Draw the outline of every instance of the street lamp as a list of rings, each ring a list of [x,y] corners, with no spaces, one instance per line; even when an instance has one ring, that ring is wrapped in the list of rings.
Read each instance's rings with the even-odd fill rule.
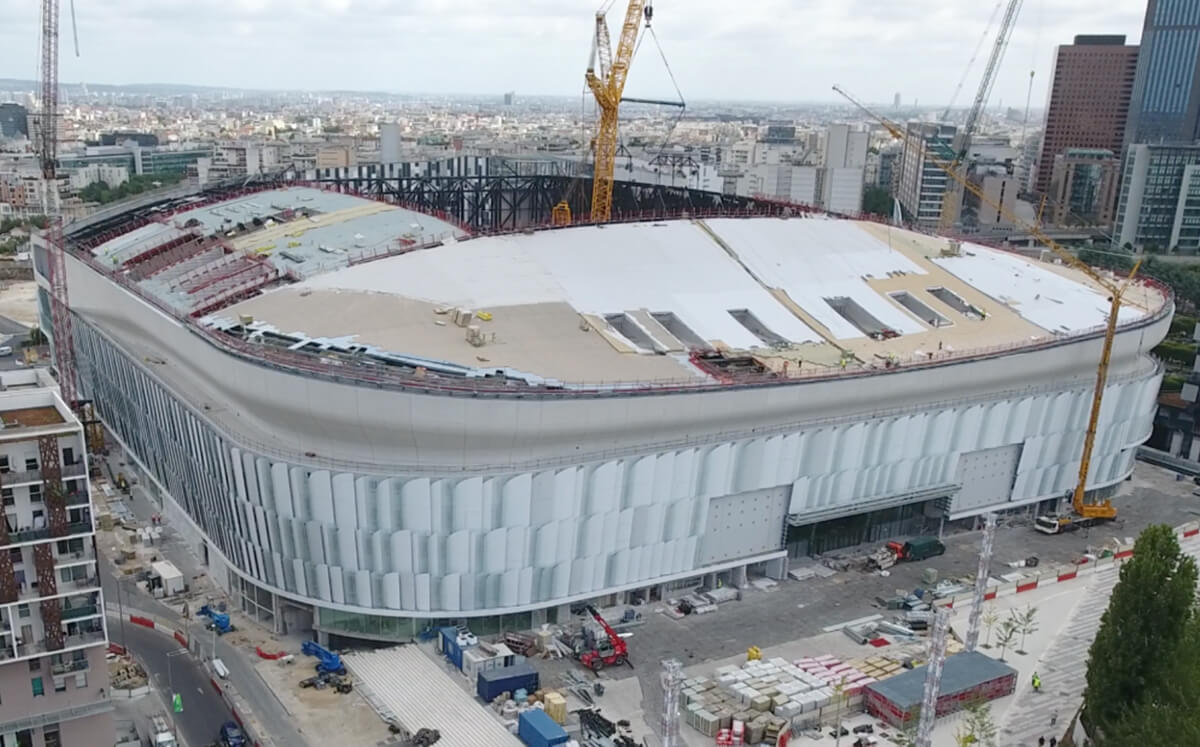
[[[166,654],[168,669],[168,682],[170,694],[171,708],[171,719],[173,736],[178,740],[178,735],[175,715],[178,710],[182,711],[182,702],[176,700],[176,694],[173,685],[172,659],[177,656],[184,655],[188,653],[187,649],[179,648]]]

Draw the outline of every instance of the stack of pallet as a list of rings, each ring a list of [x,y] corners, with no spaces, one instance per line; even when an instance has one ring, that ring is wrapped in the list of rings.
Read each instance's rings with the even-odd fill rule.
[[[721,731],[733,729],[736,722],[742,722],[747,744],[774,740],[781,731],[834,720],[862,708],[864,686],[900,671],[901,665],[881,657],[843,662],[830,655],[791,662],[781,658],[749,661],[740,666],[726,666],[717,668],[712,679],[701,677],[686,680],[681,695],[681,705],[685,712],[685,722],[703,734],[712,737]]]

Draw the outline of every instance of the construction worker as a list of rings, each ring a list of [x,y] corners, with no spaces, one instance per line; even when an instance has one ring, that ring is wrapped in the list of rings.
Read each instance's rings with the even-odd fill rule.
[[[1041,684],[1041,680],[1039,674],[1035,671],[1032,676],[1032,685],[1035,692],[1040,692]]]

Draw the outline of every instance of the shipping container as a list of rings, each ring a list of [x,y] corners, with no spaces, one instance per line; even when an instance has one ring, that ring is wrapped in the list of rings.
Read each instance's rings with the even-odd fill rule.
[[[465,640],[474,642],[464,642],[459,629],[452,626],[447,626],[439,629],[439,649],[454,665],[457,669],[462,670],[463,664],[463,650],[478,644],[473,635]]]
[[[482,671],[477,674],[477,694],[484,702],[490,702],[504,692],[513,692],[518,689],[524,689],[531,693],[537,690],[539,685],[539,676],[537,670],[528,664],[522,663],[511,667]]]
[[[565,744],[568,740],[568,736],[565,730],[541,709],[533,708],[520,714],[518,721],[518,736],[523,744],[529,747],[552,747],[556,745]]]

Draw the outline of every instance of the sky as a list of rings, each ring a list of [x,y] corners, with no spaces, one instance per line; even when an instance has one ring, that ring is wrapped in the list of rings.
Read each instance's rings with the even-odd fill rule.
[[[598,0],[128,0],[75,0],[80,56],[76,58],[71,39],[70,0],[62,0],[60,81],[75,83],[167,83],[272,89],[385,91],[403,93],[581,95]],[[865,100],[889,102],[899,92],[905,103],[943,104],[949,101],[998,3],[987,0],[657,0],[654,15],[654,31],[685,100],[816,102],[836,100],[830,86],[838,84]],[[1025,0],[989,103],[1024,107],[1034,69],[1033,107],[1044,105],[1054,48],[1080,34],[1125,34],[1130,44],[1139,40],[1146,0]],[[36,79],[38,67],[38,1],[0,0],[0,77]],[[629,73],[626,96],[677,98],[653,38],[647,34]],[[957,103],[970,104],[993,40],[986,40]],[[626,3],[617,0],[607,16],[615,44]]]

